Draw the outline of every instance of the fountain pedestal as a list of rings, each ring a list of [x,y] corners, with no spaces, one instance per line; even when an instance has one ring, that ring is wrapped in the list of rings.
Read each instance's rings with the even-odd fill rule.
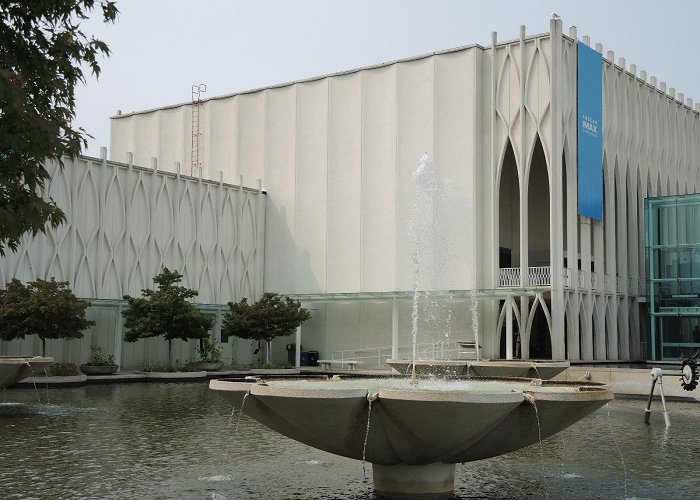
[[[455,464],[435,463],[426,465],[412,465],[404,464],[390,465],[372,464],[373,473],[374,490],[377,495],[383,498],[450,498],[454,490]]]

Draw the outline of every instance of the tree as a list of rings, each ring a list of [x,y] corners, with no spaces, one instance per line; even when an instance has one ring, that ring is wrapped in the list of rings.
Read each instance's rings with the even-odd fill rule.
[[[82,338],[84,330],[96,323],[85,318],[85,313],[89,303],[76,297],[68,286],[68,282],[58,282],[52,277],[50,281],[38,279],[23,285],[17,278],[6,284],[5,290],[0,290],[0,339],[5,340],[23,339],[27,335],[37,334],[42,342],[42,355],[46,356],[46,339],[65,339]]]
[[[158,290],[142,289],[142,298],[135,298],[128,295],[123,296],[128,303],[128,308],[123,311],[124,325],[127,331],[123,339],[128,342],[134,342],[144,338],[163,336],[168,340],[168,358],[171,362],[172,343],[173,339],[189,340],[206,338],[213,323],[213,318],[201,311],[192,303],[186,300],[198,296],[198,291],[177,285],[182,281],[183,276],[177,271],[163,268],[162,272],[154,277],[153,281],[157,286]]]
[[[104,0],[0,0],[0,256],[4,255],[7,248],[15,252],[23,234],[45,232],[48,225],[54,228],[65,220],[65,215],[52,199],[43,197],[42,193],[49,174],[43,165],[45,161],[57,161],[62,169],[62,157],[76,157],[87,143],[87,135],[83,129],[73,130],[70,125],[75,115],[75,100],[74,95],[76,84],[85,82],[83,66],[87,66],[97,78],[100,72],[98,57],[110,55],[109,49],[103,41],[87,36],[81,29],[81,22],[87,19],[96,7],[100,8],[104,23],[114,22],[118,13],[115,2]]]
[[[310,311],[301,307],[301,302],[288,297],[284,298],[276,293],[266,292],[256,303],[248,304],[246,297],[237,303],[228,302],[229,310],[223,320],[222,329],[223,333],[241,338],[266,342],[266,363],[270,362],[271,341],[276,337],[289,335],[299,326],[311,317]]]

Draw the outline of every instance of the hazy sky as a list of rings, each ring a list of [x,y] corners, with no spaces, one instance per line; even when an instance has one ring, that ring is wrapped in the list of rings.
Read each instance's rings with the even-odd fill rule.
[[[126,112],[190,101],[192,84],[205,83],[209,97],[365,66],[474,43],[489,45],[492,31],[497,31],[499,40],[517,39],[521,23],[532,34],[547,32],[552,11],[562,17],[564,34],[572,24],[577,26],[579,38],[589,34],[592,43],[602,42],[604,51],[614,50],[616,59],[622,57],[675,89],[696,100],[700,99],[700,62],[697,55],[700,44],[696,25],[700,19],[700,1],[594,0],[559,1],[543,0],[458,1],[454,0],[350,0],[344,1],[322,0],[116,0],[121,12],[115,25],[104,26],[92,19],[84,28],[107,42],[113,55],[102,63],[103,72],[98,82],[92,79],[77,91],[77,126],[82,126],[94,137],[85,153],[97,157],[100,146],[109,146],[109,118],[119,109]]]

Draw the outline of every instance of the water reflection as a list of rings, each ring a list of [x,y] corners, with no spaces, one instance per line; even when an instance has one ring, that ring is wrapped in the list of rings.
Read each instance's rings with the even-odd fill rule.
[[[236,436],[229,424],[231,407],[204,383],[111,385],[47,390],[50,403],[38,402],[33,390],[8,390],[0,409],[0,486],[3,498],[50,498],[275,499],[326,499],[367,500],[375,498],[371,492],[371,467],[367,469],[370,482],[363,481],[362,463],[319,451],[280,436],[244,416]],[[621,498],[625,496],[625,471],[614,443],[618,443],[627,467],[627,496],[637,498],[667,498],[698,490],[696,457],[700,444],[700,404],[670,403],[673,427],[665,429],[661,412],[654,406],[651,425],[643,424],[644,401],[617,400],[598,411],[563,432],[543,442],[542,454],[538,445],[504,456],[457,466],[456,498]]]

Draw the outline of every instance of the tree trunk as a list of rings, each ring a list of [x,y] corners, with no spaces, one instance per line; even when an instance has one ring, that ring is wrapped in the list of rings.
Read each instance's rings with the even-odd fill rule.
[[[46,355],[46,339],[42,337],[41,336],[42,344],[42,356],[45,357]]]
[[[266,340],[266,364],[269,364],[270,362],[271,341],[272,340]]]
[[[172,339],[168,339],[168,361],[170,365],[172,362]]]

